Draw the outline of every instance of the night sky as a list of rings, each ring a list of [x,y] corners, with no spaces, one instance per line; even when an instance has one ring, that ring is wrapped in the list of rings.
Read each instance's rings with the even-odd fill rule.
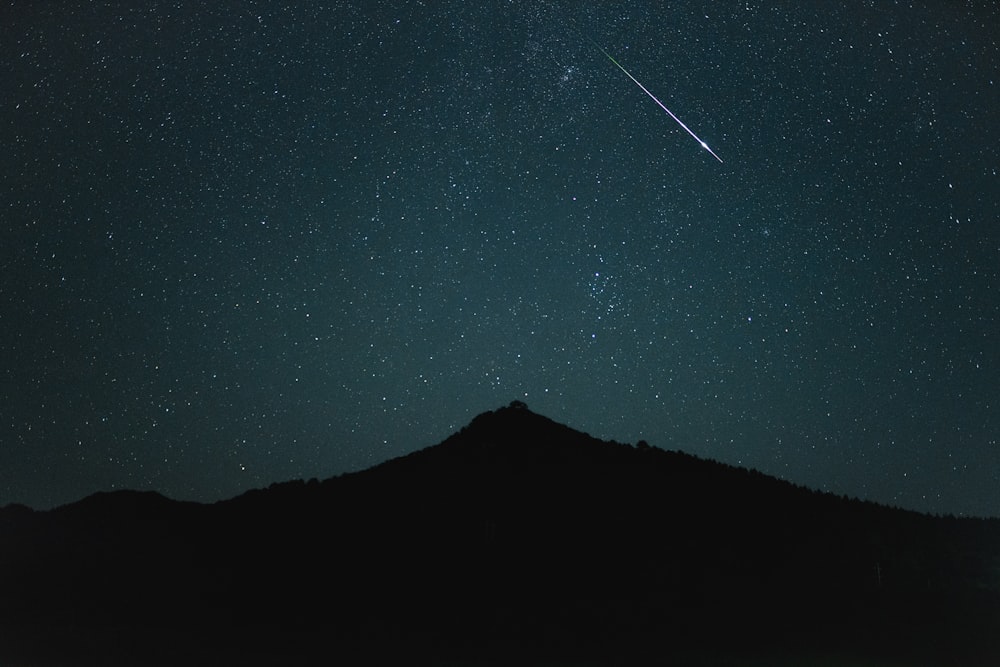
[[[598,437],[685,451],[833,492],[935,513],[1000,516],[1000,10],[994,2],[431,2],[57,2],[4,2],[0,15],[0,502],[46,508],[115,488],[155,489],[173,498],[211,501],[278,481],[355,471],[440,441],[480,413],[522,399],[535,411]],[[720,156],[721,164],[611,61],[612,57]]]

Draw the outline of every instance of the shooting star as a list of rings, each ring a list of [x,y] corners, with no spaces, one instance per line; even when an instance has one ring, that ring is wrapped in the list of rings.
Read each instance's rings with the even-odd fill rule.
[[[623,72],[648,96],[698,142],[702,148],[709,152],[713,157],[721,163],[723,163],[722,159],[684,123],[658,99],[641,83],[633,76],[616,60],[598,44],[591,39],[590,41],[615,65]]]

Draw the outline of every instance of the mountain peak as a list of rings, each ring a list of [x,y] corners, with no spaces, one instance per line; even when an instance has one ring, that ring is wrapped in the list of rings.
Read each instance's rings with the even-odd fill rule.
[[[523,401],[513,401],[509,405],[477,415],[468,425],[447,439],[438,446],[451,455],[458,456],[475,454],[495,459],[517,459],[520,466],[574,458],[591,459],[602,451],[607,455],[610,449],[633,448],[618,443],[603,441],[532,411]]]
[[[550,430],[553,426],[575,433],[579,433],[567,426],[559,424],[548,418],[530,410],[526,403],[519,401],[513,401],[506,406],[477,415],[463,431],[468,430],[482,431],[482,435],[487,435],[491,430],[496,435],[513,435],[519,432],[524,434],[529,432],[533,434],[536,429]]]

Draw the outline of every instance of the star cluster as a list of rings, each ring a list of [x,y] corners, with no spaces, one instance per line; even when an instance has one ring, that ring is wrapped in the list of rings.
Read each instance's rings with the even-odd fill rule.
[[[842,494],[937,513],[1000,515],[1000,190],[997,8],[992,4],[927,2],[788,4],[495,2],[170,3],[8,3],[0,11],[0,142],[6,153],[0,172],[0,501],[48,507],[108,488],[151,488],[176,498],[210,501],[274,481],[354,471],[441,440],[480,412],[522,399],[534,410],[599,437],[679,449]],[[599,51],[606,50],[720,155],[719,164]]]

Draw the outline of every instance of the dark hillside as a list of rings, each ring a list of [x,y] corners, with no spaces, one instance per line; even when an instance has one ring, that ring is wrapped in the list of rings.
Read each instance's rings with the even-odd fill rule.
[[[362,472],[322,481],[284,483],[210,506],[176,503],[154,494],[105,493],[47,513],[12,507],[0,511],[1,662],[17,659],[29,664],[202,664],[375,663],[404,658],[409,662],[514,660],[542,664],[711,664],[723,656],[735,665],[840,655],[892,665],[998,665],[1000,628],[1000,527],[997,522],[935,518],[817,493],[756,473],[650,447],[601,442],[516,405],[483,415],[440,444]]]

